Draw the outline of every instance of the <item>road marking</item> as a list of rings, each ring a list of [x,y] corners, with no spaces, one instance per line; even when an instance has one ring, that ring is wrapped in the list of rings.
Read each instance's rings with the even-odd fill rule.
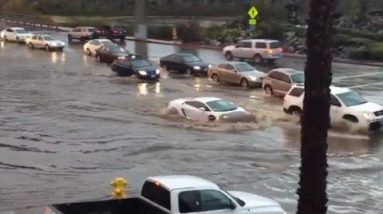
[[[365,84],[359,85],[348,87],[349,88],[361,88],[370,86],[379,85],[383,85],[383,82],[379,82],[377,83]]]
[[[363,77],[369,76],[373,76],[378,74],[382,74],[383,76],[383,72],[377,72],[373,73],[367,74],[355,75],[351,76],[337,77],[332,79],[337,80],[350,78]]]

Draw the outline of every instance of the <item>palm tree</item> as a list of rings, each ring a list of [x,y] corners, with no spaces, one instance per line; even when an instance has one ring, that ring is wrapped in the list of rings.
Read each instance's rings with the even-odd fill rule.
[[[297,214],[323,214],[327,212],[327,204],[328,200],[326,190],[327,182],[326,180],[328,172],[327,155],[327,135],[330,119],[329,115],[330,105],[330,91],[329,87],[332,80],[331,63],[332,65],[331,43],[333,30],[332,27],[333,16],[336,5],[336,0],[311,0],[308,23],[307,38],[307,60],[305,68],[305,91],[304,106],[302,118],[301,143],[301,161],[299,186],[297,193],[299,197],[298,201]]]

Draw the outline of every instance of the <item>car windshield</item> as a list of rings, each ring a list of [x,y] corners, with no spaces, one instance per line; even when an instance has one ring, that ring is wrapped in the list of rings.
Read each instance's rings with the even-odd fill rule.
[[[46,41],[53,41],[54,39],[52,37],[48,36],[44,36],[43,39]]]
[[[241,205],[239,206],[243,206],[242,207],[246,205],[246,203],[244,201],[237,197],[232,195],[231,193],[225,190],[223,190],[224,192],[230,196],[239,204]]]
[[[99,42],[103,45],[113,45],[114,43],[108,40],[103,40]]]
[[[201,59],[193,55],[183,55],[182,57],[185,62],[197,62],[201,61]]]
[[[114,47],[109,50],[114,54],[124,54],[128,52],[124,49],[120,47]]]
[[[291,75],[291,80],[292,78],[293,83],[304,83],[304,73],[299,73]]]
[[[216,101],[212,101],[205,103],[215,112],[221,112],[230,111],[234,110],[238,108],[234,103],[224,100],[214,100]]]
[[[18,33],[28,33],[26,30],[22,29],[16,29],[15,32]]]
[[[141,59],[136,59],[138,60],[133,60],[132,62],[133,66],[138,67],[142,67],[151,66],[151,65],[147,60]]]
[[[270,45],[271,50],[272,49],[281,48],[282,46],[280,42],[271,42]]]
[[[254,67],[247,63],[239,63],[241,64],[236,64],[235,66],[238,71],[241,72],[245,72],[257,70]]]
[[[356,92],[354,91],[349,91],[349,92],[338,94],[337,95],[340,100],[345,104],[343,105],[349,106],[353,106],[363,104],[367,102],[363,97]]]

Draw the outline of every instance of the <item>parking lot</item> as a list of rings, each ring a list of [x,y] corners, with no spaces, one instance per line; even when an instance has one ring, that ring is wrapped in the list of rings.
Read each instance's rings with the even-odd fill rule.
[[[0,187],[0,211],[42,206],[46,204],[105,198],[109,197],[109,180],[121,174],[129,180],[129,195],[137,195],[142,180],[148,175],[173,174],[191,174],[207,178],[226,188],[254,192],[277,200],[289,213],[294,211],[296,206],[299,159],[299,124],[282,112],[282,99],[265,95],[261,89],[246,89],[226,84],[222,85],[205,78],[173,74],[162,70],[160,82],[149,83],[131,78],[116,76],[107,65],[97,63],[94,58],[82,54],[82,44],[71,44],[62,52],[49,52],[42,50],[31,50],[23,45],[0,42],[0,172],[2,176]],[[330,202],[329,213],[382,213],[383,189],[383,147],[382,132],[365,134],[331,130],[329,136],[329,191]],[[255,124],[199,124],[164,114],[164,108],[171,99],[194,96],[215,96],[231,100],[253,113],[259,121]],[[346,64],[334,64],[334,85],[354,88],[369,100],[383,105],[383,68]],[[194,53],[209,63],[216,64],[225,60],[222,53],[214,50],[200,49],[184,49],[178,46],[155,44],[142,44],[137,49],[132,41],[123,44],[131,53],[146,51],[149,59],[155,62],[161,57],[175,52],[186,51]],[[303,69],[305,60],[285,58],[273,65],[255,67],[265,72],[276,66]],[[52,34],[66,42],[65,34]]]

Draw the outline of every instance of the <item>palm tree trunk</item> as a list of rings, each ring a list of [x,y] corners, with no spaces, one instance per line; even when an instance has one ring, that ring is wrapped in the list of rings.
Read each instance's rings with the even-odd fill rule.
[[[336,0],[311,0],[308,24],[307,39],[307,60],[305,68],[305,92],[301,136],[301,162],[299,187],[297,192],[299,196],[297,214],[323,214],[327,212],[327,204],[328,200],[326,190],[327,183],[326,178],[328,173],[327,170],[327,133],[329,126],[330,119],[329,115],[330,105],[330,86],[332,78],[331,66],[332,62],[331,45],[332,33],[333,31],[332,26],[333,16],[336,4]]]

